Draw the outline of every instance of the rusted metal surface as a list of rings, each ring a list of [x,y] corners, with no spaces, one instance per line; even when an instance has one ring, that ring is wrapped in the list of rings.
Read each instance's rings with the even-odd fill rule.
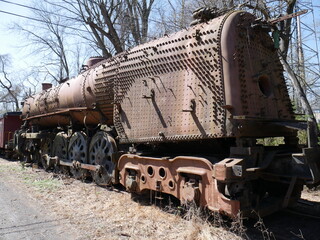
[[[96,125],[100,123],[113,124],[113,87],[113,82],[107,78],[103,78],[103,89],[99,83],[99,76],[101,76],[101,68],[97,67],[88,70],[82,73],[77,77],[69,80],[55,87],[45,90],[38,94],[25,100],[23,110],[23,116],[25,120],[30,120],[32,124],[38,124],[44,126],[54,126],[58,123],[61,125],[65,125],[69,124],[71,119],[80,125],[89,124]],[[62,116],[64,115],[61,113],[69,111],[71,116]],[[82,109],[84,111],[77,111]]]
[[[194,27],[145,44],[126,53],[119,63],[120,73],[116,81],[116,94],[115,125],[120,136],[122,142],[180,141],[219,137],[224,136],[225,112],[223,108],[224,102],[222,69],[220,55],[220,28],[225,17],[219,17],[209,23]]]
[[[15,131],[19,129],[22,123],[22,121],[20,117],[21,116],[21,112],[7,112],[7,113],[0,115],[0,150],[3,149],[5,149],[9,141],[13,139],[14,133]]]
[[[43,155],[42,156],[42,157],[46,162],[47,165],[52,167],[56,165],[60,165],[63,166],[80,168],[92,171],[98,171],[101,167],[88,164],[86,164],[76,161],[71,162],[67,159],[60,159],[59,157],[55,156],[56,157],[51,157],[47,154]]]
[[[238,116],[245,116],[255,118],[260,118],[262,121],[266,119],[280,120],[292,120],[294,117],[284,79],[282,66],[274,49],[272,40],[265,31],[259,30],[250,27],[255,17],[247,13],[233,13],[226,21],[223,28],[221,41],[222,49],[222,56],[225,87],[225,104],[229,107],[227,111],[229,126],[238,124],[231,119]],[[252,135],[259,136],[265,136],[264,132],[270,131],[269,135],[276,135],[272,128],[267,126],[263,128],[255,126],[255,122],[251,122],[251,128],[246,131],[239,128],[228,129],[227,135],[231,136],[235,135],[240,136]],[[283,129],[289,136],[290,131]]]
[[[90,175],[97,184],[106,185],[119,182],[131,192],[153,191],[160,200],[161,193],[170,194],[185,203],[194,202],[200,206],[235,217],[240,212],[250,214],[254,208],[260,215],[268,214],[284,206],[289,206],[299,197],[303,184],[315,184],[320,181],[319,151],[311,140],[308,149],[299,150],[296,137],[298,129],[306,129],[306,125],[295,120],[283,75],[283,70],[278,58],[275,45],[261,22],[249,13],[231,12],[211,20],[206,19],[186,30],[138,46],[109,59],[95,58],[90,60],[78,77],[26,99],[23,110],[23,117],[28,123],[17,135],[19,151],[26,153],[30,159],[38,159],[41,152],[44,167],[69,172],[76,178],[84,178]],[[257,144],[257,138],[283,136],[285,145],[270,149]],[[55,133],[41,138],[41,131]],[[168,154],[171,158],[150,157]]]
[[[63,126],[70,124],[71,119],[75,124],[86,125],[94,125],[101,121],[102,121],[101,113],[98,111],[94,109],[90,109],[86,107],[79,107],[75,108],[69,108],[57,111],[55,111],[47,113],[35,115],[36,116],[26,117],[24,120],[32,121],[32,124],[43,126],[54,126],[58,124],[58,125]]]
[[[52,86],[52,84],[50,83],[42,83],[42,90],[47,90],[51,88]]]
[[[136,47],[109,59],[93,61],[94,66],[77,77],[26,100],[23,115],[34,123],[42,125],[54,125],[55,121],[65,126],[71,119],[78,124],[84,124],[84,119],[89,124],[107,123],[115,126],[121,143],[186,141],[213,138],[241,136],[263,135],[255,125],[249,129],[240,129],[238,121],[234,121],[232,117],[243,116],[258,117],[262,120],[266,119],[293,120],[293,114],[283,75],[283,71],[271,39],[265,31],[251,26],[255,19],[251,14],[240,12],[233,12],[160,39]],[[74,113],[70,116],[57,116],[61,110],[81,108],[82,107],[98,110],[90,112],[86,111]],[[49,118],[44,118],[44,114],[51,114]],[[291,135],[289,130],[284,134]]]
[[[218,189],[217,180],[214,176],[214,167],[207,159],[192,157],[178,157],[171,159],[152,158],[126,154],[119,159],[118,168],[120,171],[120,183],[132,192],[142,192],[145,190],[152,190],[157,192],[170,194],[180,199],[183,203],[194,202],[199,205],[207,208],[213,211],[219,211],[230,216],[236,217],[240,209],[240,202],[226,198]],[[219,178],[223,178],[223,174],[220,170]]]
[[[308,10],[302,10],[294,13],[279,17],[279,18],[272,19],[268,21],[271,24],[275,24],[281,21],[282,21],[292,18],[302,15],[308,12]]]
[[[258,117],[262,120],[273,118],[281,121],[294,119],[283,75],[283,71],[271,39],[265,31],[252,29],[250,24],[256,19],[248,13],[235,12],[215,19],[207,23],[196,25],[189,29],[146,44],[133,49],[117,59],[119,72],[115,84],[115,125],[119,134],[121,142],[146,142],[179,141],[236,136],[264,136],[264,132],[260,132],[260,126],[255,124],[249,129],[241,129],[239,121],[233,121],[233,117],[241,115],[246,116]],[[270,136],[281,134],[291,135],[292,131],[283,128],[282,132],[271,131]],[[271,126],[268,130],[274,130]]]
[[[97,57],[90,57],[86,64],[88,68],[91,68],[98,63],[104,60],[104,58],[100,56],[95,56]]]

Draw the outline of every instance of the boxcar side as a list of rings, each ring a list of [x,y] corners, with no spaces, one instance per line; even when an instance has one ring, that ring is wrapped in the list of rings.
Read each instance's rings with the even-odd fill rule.
[[[8,147],[8,143],[13,139],[15,131],[21,127],[22,121],[20,117],[21,116],[21,112],[7,112],[1,115],[0,116],[0,150],[1,152],[5,151]]]

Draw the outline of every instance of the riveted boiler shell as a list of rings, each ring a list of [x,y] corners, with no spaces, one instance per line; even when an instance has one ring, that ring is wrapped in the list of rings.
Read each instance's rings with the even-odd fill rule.
[[[267,121],[289,121],[294,119],[294,117],[283,74],[283,69],[273,42],[268,33],[261,28],[253,28],[254,16],[248,13],[232,13],[225,21],[222,29],[221,38],[221,58],[224,76],[225,102],[227,113],[228,124],[234,127],[226,130],[228,136],[277,136],[290,135],[291,131],[286,128],[276,125],[268,124]],[[263,124],[258,122],[265,121]]]
[[[98,72],[102,69],[98,67],[90,69],[76,77],[48,90],[43,91],[25,100],[23,111],[23,117],[31,122],[31,124],[36,124],[42,126],[51,126],[68,125],[71,121],[75,124],[82,124],[94,125],[102,123],[112,124],[113,117],[112,112],[107,112],[108,116],[106,116],[99,110],[97,110],[97,105],[95,87],[95,83]],[[111,94],[107,97],[113,99],[113,91],[108,92],[104,91],[105,95]],[[112,108],[111,102],[107,102],[110,106],[107,107]],[[109,80],[104,79],[105,83]]]
[[[233,119],[252,117],[260,119],[292,119],[292,111],[278,58],[269,35],[260,29],[254,30],[250,27],[255,17],[247,13],[234,12],[168,36],[139,46],[115,58],[118,73],[115,79],[115,109],[114,122],[122,143],[139,142],[184,141],[189,140],[253,135],[264,136],[266,127],[254,125],[253,131],[240,131],[240,122]],[[270,74],[267,80],[262,71],[266,63],[270,63],[265,70]],[[271,135],[280,134],[280,130],[272,127]],[[270,89],[263,89],[269,82]]]
[[[219,50],[220,27],[225,17],[219,17],[208,23],[195,26],[177,33],[148,43],[133,49],[126,54],[126,58],[120,62],[119,75],[116,81],[116,97],[115,124],[122,141],[125,142],[180,141],[220,137],[224,136],[225,111],[222,107],[224,103],[222,68],[219,58],[220,48]]]

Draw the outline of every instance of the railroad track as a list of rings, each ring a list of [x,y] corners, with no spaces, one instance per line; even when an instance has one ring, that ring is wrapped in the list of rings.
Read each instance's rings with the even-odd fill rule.
[[[285,209],[284,211],[289,213],[297,215],[320,220],[320,202],[314,202],[302,199],[300,199],[295,207]]]

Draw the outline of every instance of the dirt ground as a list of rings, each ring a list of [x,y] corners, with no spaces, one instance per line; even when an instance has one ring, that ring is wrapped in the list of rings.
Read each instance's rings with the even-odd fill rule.
[[[0,240],[23,239],[308,239],[320,239],[320,220],[311,219],[307,217],[298,216],[288,212],[280,212],[260,221],[254,220],[247,220],[240,222],[231,223],[219,218],[211,218],[201,217],[197,209],[184,215],[179,214],[179,208],[175,207],[160,208],[142,200],[133,200],[130,194],[118,189],[111,190],[99,187],[92,183],[87,183],[38,169],[24,166],[19,162],[11,162],[0,158]],[[320,193],[304,191],[303,197],[316,203],[320,203]]]

